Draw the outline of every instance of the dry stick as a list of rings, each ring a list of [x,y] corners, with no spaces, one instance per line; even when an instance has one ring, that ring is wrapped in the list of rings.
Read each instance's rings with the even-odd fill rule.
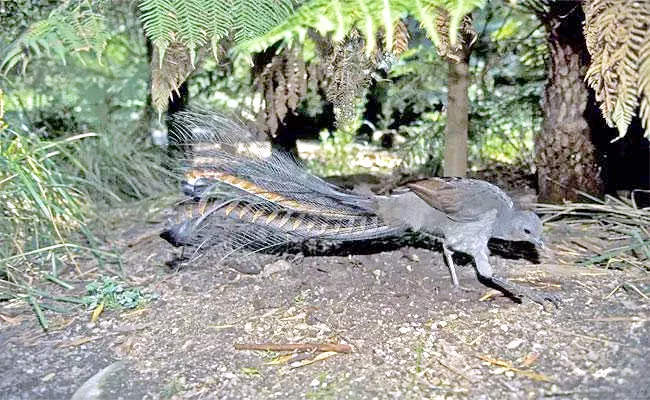
[[[236,343],[233,347],[237,350],[250,350],[273,351],[311,351],[326,352],[351,353],[352,349],[350,345],[337,343],[318,344],[302,343],[293,344],[289,343],[288,344],[268,343]]]

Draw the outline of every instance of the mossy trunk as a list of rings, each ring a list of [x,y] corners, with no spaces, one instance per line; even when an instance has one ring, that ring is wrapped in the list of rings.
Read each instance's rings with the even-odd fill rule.
[[[560,202],[564,200],[577,200],[579,196],[576,189],[595,195],[602,195],[604,187],[595,147],[592,140],[592,130],[594,126],[604,125],[604,121],[595,124],[587,119],[586,110],[593,105],[589,104],[589,91],[584,79],[589,59],[581,27],[584,20],[582,9],[573,2],[554,2],[550,7],[550,12],[541,16],[547,29],[550,54],[548,78],[543,104],[544,121],[541,133],[536,138],[535,143],[540,201],[553,202]]]

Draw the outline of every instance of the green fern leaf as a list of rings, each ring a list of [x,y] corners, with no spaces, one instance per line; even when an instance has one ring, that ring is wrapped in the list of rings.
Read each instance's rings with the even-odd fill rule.
[[[430,1],[422,0],[415,0],[413,10],[414,15],[426,32],[428,37],[432,40],[437,48],[441,42],[436,25],[434,7]]]
[[[94,53],[100,61],[109,39],[110,35],[106,29],[104,17],[96,11],[96,6],[93,2],[85,1],[70,3],[66,3],[51,12],[47,19],[32,24],[25,33],[9,47],[0,65],[0,72],[5,74],[22,62],[22,72],[24,73],[31,55],[40,56],[44,51],[48,56],[56,55],[65,65],[66,59],[70,54],[76,54],[83,63],[82,53]]]
[[[184,44],[189,49],[191,65],[194,66],[195,60],[196,49],[204,45],[207,39],[207,29],[209,21],[207,12],[203,9],[204,3],[200,0],[176,0],[174,6],[179,32],[177,40]]]
[[[284,22],[289,15],[293,12],[291,1],[287,0],[241,0],[233,2],[235,38],[236,42],[242,42],[263,35],[276,26]]]
[[[175,40],[177,28],[179,24],[175,12],[174,0],[141,0],[140,4],[140,8],[142,12],[142,18],[144,29],[146,34],[157,48],[162,62],[166,49]]]
[[[361,31],[366,39],[366,56],[368,57],[372,54],[375,49],[377,45],[376,34],[377,28],[372,16],[370,13],[368,5],[365,0],[359,0],[359,5],[361,13],[364,17],[364,22]]]
[[[205,3],[206,26],[207,32],[211,45],[213,55],[217,60],[217,48],[218,44],[228,33],[228,32],[233,25],[231,14],[232,10],[231,5],[232,5],[231,1],[213,0],[206,0]]]
[[[444,6],[450,14],[449,31],[449,40],[451,45],[454,46],[457,44],[457,34],[460,24],[465,16],[478,8],[482,8],[484,4],[484,0],[446,0]]]

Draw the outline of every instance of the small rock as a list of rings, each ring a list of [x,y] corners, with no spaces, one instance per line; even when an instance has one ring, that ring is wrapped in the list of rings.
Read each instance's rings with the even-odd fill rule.
[[[524,342],[524,340],[520,338],[518,338],[511,341],[506,345],[507,349],[515,349],[522,345]]]
[[[276,273],[283,272],[291,269],[291,264],[284,259],[280,259],[270,264],[265,265],[263,270],[260,276],[268,277]]]
[[[374,275],[376,280],[379,282],[382,271],[380,269],[377,269],[373,270],[373,275]]]
[[[611,373],[615,371],[615,369],[610,367],[607,368],[598,370],[597,371],[593,373],[593,377],[597,379],[602,378],[604,378],[611,374]]]
[[[52,380],[56,375],[57,374],[53,372],[44,376],[41,380],[44,382],[48,382]]]
[[[230,261],[226,264],[229,267],[240,273],[248,275],[256,275],[261,273],[263,269],[262,266],[253,262],[249,262],[243,263]]]
[[[222,378],[230,380],[236,380],[237,378],[237,377],[234,373],[230,372],[225,372],[222,376]]]

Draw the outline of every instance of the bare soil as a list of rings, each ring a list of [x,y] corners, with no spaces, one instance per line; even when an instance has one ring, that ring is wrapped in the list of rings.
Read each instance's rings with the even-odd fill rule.
[[[650,399],[650,376],[647,372],[650,349],[650,302],[635,289],[647,290],[650,278],[643,269],[611,270],[579,267],[561,263],[553,253],[542,255],[539,263],[493,255],[491,261],[499,272],[520,283],[559,293],[564,301],[558,310],[525,301],[521,304],[498,294],[485,301],[478,300],[490,290],[478,282],[471,263],[458,268],[463,290],[453,290],[441,252],[407,247],[372,254],[341,256],[261,256],[247,260],[258,274],[244,274],[219,262],[218,256],[209,252],[188,267],[172,268],[168,262],[181,252],[157,237],[165,218],[127,213],[118,217],[123,220],[112,228],[106,239],[121,250],[125,263],[122,270],[114,269],[145,290],[159,294],[159,299],[138,310],[104,312],[96,323],[89,322],[91,310],[80,309],[70,315],[49,314],[53,327],[43,333],[29,307],[18,301],[0,304],[0,363],[4,375],[0,382],[0,399],[71,399],[151,399],[422,399]],[[276,364],[278,353],[234,349],[235,343],[332,343],[351,344],[353,353],[335,354],[307,365],[304,361]],[[546,233],[551,248],[565,241],[570,232],[556,227]],[[77,280],[79,289],[90,276]]]

